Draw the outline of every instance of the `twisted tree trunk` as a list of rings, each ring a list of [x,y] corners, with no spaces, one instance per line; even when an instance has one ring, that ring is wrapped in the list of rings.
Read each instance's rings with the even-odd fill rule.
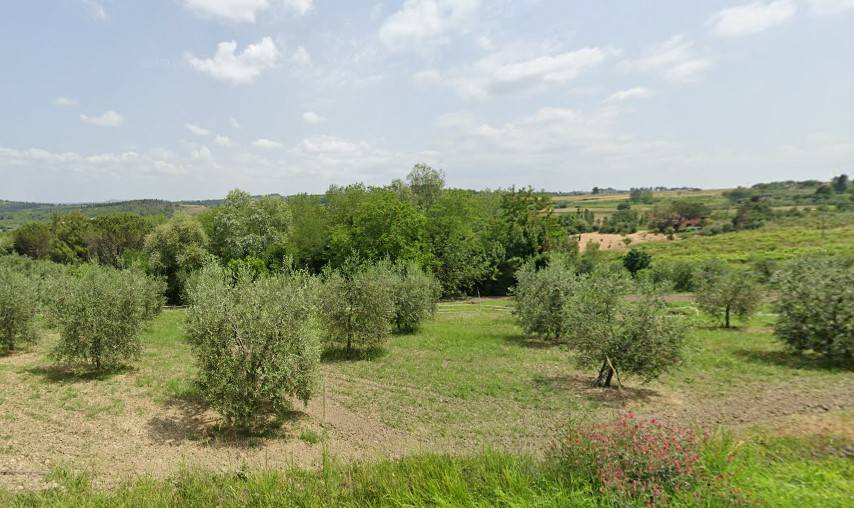
[[[594,385],[598,387],[610,387],[614,372],[607,359],[605,359],[601,367],[598,375]]]

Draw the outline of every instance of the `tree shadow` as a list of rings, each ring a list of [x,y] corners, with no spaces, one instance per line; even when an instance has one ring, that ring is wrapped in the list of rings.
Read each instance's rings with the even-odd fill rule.
[[[31,374],[40,377],[46,381],[59,384],[80,383],[109,379],[121,374],[134,370],[131,366],[120,366],[95,370],[79,366],[69,365],[52,365],[28,368],[26,371]]]
[[[614,379],[614,385],[609,388],[595,387],[593,376],[570,375],[544,376],[536,375],[533,382],[540,387],[552,389],[558,391],[569,391],[578,394],[588,400],[604,404],[610,407],[622,407],[628,403],[639,402],[646,402],[660,396],[660,393],[655,390],[643,387],[627,386],[619,387]]]
[[[547,338],[538,336],[516,335],[504,337],[507,342],[523,347],[535,349],[546,349],[560,347],[564,342],[558,338]]]
[[[834,361],[820,355],[808,352],[802,353],[786,351],[762,351],[743,349],[734,351],[735,355],[748,361],[752,362],[789,368],[793,369],[816,370],[847,372],[854,370],[854,365],[840,361]]]
[[[389,351],[380,347],[376,347],[365,349],[352,349],[348,351],[346,348],[331,348],[324,351],[321,356],[322,363],[336,363],[345,362],[368,361],[379,359],[387,355]]]
[[[163,404],[167,414],[150,418],[147,424],[149,437],[157,444],[172,445],[183,442],[194,442],[215,448],[231,448],[250,449],[262,446],[266,440],[280,438],[297,438],[294,434],[285,428],[285,424],[295,422],[308,417],[306,413],[296,410],[292,410],[279,414],[271,413],[252,428],[226,425],[221,417],[213,411],[199,395],[172,396]]]

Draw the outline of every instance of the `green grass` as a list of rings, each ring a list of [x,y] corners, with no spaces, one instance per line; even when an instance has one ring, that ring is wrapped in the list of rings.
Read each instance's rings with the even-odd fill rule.
[[[732,262],[749,262],[767,259],[774,260],[785,260],[806,255],[824,254],[835,255],[854,255],[854,213],[833,213],[822,217],[810,216],[799,218],[790,218],[769,224],[759,229],[708,236],[691,235],[686,238],[673,242],[652,242],[643,245],[643,249],[652,254],[654,259],[667,260],[688,260],[719,259]]]
[[[327,458],[319,471],[297,469],[219,474],[201,471],[186,471],[167,480],[138,479],[107,491],[94,489],[88,477],[59,468],[52,475],[58,487],[42,491],[19,493],[0,492],[0,504],[11,507],[190,506],[449,506],[583,506],[590,507],[627,506],[599,489],[591,478],[561,469],[552,460],[490,452],[467,457],[417,455],[398,460],[346,465]],[[816,447],[810,440],[778,439],[752,444],[734,441],[731,437],[719,437],[711,441],[702,452],[700,466],[701,476],[712,480],[711,486],[699,484],[674,499],[673,506],[731,506],[730,489],[735,488],[735,496],[750,504],[780,507],[848,507],[854,483],[854,466],[849,459],[831,455],[816,456],[809,453]]]

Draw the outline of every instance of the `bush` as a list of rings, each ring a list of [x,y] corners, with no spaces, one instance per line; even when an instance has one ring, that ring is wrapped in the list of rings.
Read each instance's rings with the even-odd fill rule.
[[[270,412],[280,415],[290,408],[287,397],[292,395],[306,403],[314,394],[318,385],[320,352],[315,297],[315,280],[302,273],[256,278],[256,273],[245,266],[236,272],[211,265],[204,268],[193,278],[189,292],[190,306],[187,317],[187,331],[199,368],[199,386],[207,401],[222,414],[227,423],[246,428],[254,427]]]
[[[18,343],[35,341],[37,336],[34,321],[38,307],[37,294],[33,283],[25,276],[8,267],[0,266],[0,352],[14,351]]]
[[[743,269],[730,268],[724,265],[718,267],[710,266],[702,272],[695,297],[696,302],[700,310],[721,321],[726,328],[731,328],[731,318],[734,314],[744,321],[756,313],[762,299],[761,289],[752,273]]]
[[[327,346],[345,348],[348,353],[352,352],[354,347],[369,349],[381,346],[390,334],[392,321],[395,315],[393,293],[394,275],[385,264],[370,265],[351,258],[345,261],[338,270],[327,269],[324,273],[324,282],[321,292],[320,302]]]
[[[515,304],[514,313],[525,334],[557,339],[563,335],[565,323],[564,310],[564,302],[572,294],[576,278],[575,272],[564,259],[553,259],[548,266],[538,270],[533,262],[526,263],[516,274],[517,283],[512,292]]]
[[[210,256],[206,249],[207,237],[201,225],[194,218],[184,215],[177,215],[168,222],[157,227],[145,240],[145,251],[149,258],[148,266],[150,273],[166,278],[167,284],[167,297],[170,303],[176,304],[182,303],[186,282],[192,272],[200,268]]]
[[[435,313],[438,296],[441,292],[441,288],[435,278],[431,274],[424,272],[415,262],[398,262],[392,268],[395,276],[393,280],[393,297],[395,313],[393,320],[397,331],[409,333],[417,330],[421,322]]]
[[[636,276],[638,272],[649,267],[652,259],[651,255],[645,251],[633,248],[628,251],[623,257],[622,261],[625,268],[634,276]]]
[[[142,323],[154,317],[161,309],[163,284],[136,271],[121,271],[96,265],[90,265],[83,268],[78,277],[70,278],[58,287],[51,311],[53,321],[60,327],[60,339],[53,352],[53,356],[59,361],[81,361],[89,363],[97,369],[116,367],[137,358],[142,350],[138,332]]]
[[[698,465],[700,449],[700,442],[691,430],[679,427],[667,426],[653,419],[648,421],[636,418],[631,412],[611,422],[571,426],[555,450],[556,461],[561,471],[568,476],[574,474],[591,480],[599,489],[602,494],[631,505],[638,501],[648,506],[665,506],[672,497],[691,490],[700,483],[702,473]]]
[[[850,363],[854,352],[854,267],[832,260],[802,259],[794,262],[777,276],[775,282],[780,292],[776,307],[779,316],[775,328],[776,336],[796,351],[813,351],[830,359]]]
[[[667,306],[660,294],[651,287],[644,285],[634,286],[623,272],[597,272],[581,277],[575,287],[573,293],[564,306],[565,328],[570,346],[576,350],[580,365],[601,364],[596,386],[610,387],[613,374],[626,373],[640,376],[645,380],[653,379],[679,361],[685,334],[681,321],[668,313]],[[638,294],[628,298],[630,291],[638,288]]]

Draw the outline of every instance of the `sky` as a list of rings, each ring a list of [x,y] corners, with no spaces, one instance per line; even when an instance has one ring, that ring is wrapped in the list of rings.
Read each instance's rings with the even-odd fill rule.
[[[0,135],[0,199],[59,202],[100,201],[143,198],[199,199],[220,197],[235,187],[257,194],[320,193],[333,184],[385,185],[421,161],[445,171],[449,186],[479,189],[526,185],[553,191],[658,186],[727,187],[774,180],[826,179],[854,168],[854,0],[594,0],[30,0],[4,3],[0,23]]]

